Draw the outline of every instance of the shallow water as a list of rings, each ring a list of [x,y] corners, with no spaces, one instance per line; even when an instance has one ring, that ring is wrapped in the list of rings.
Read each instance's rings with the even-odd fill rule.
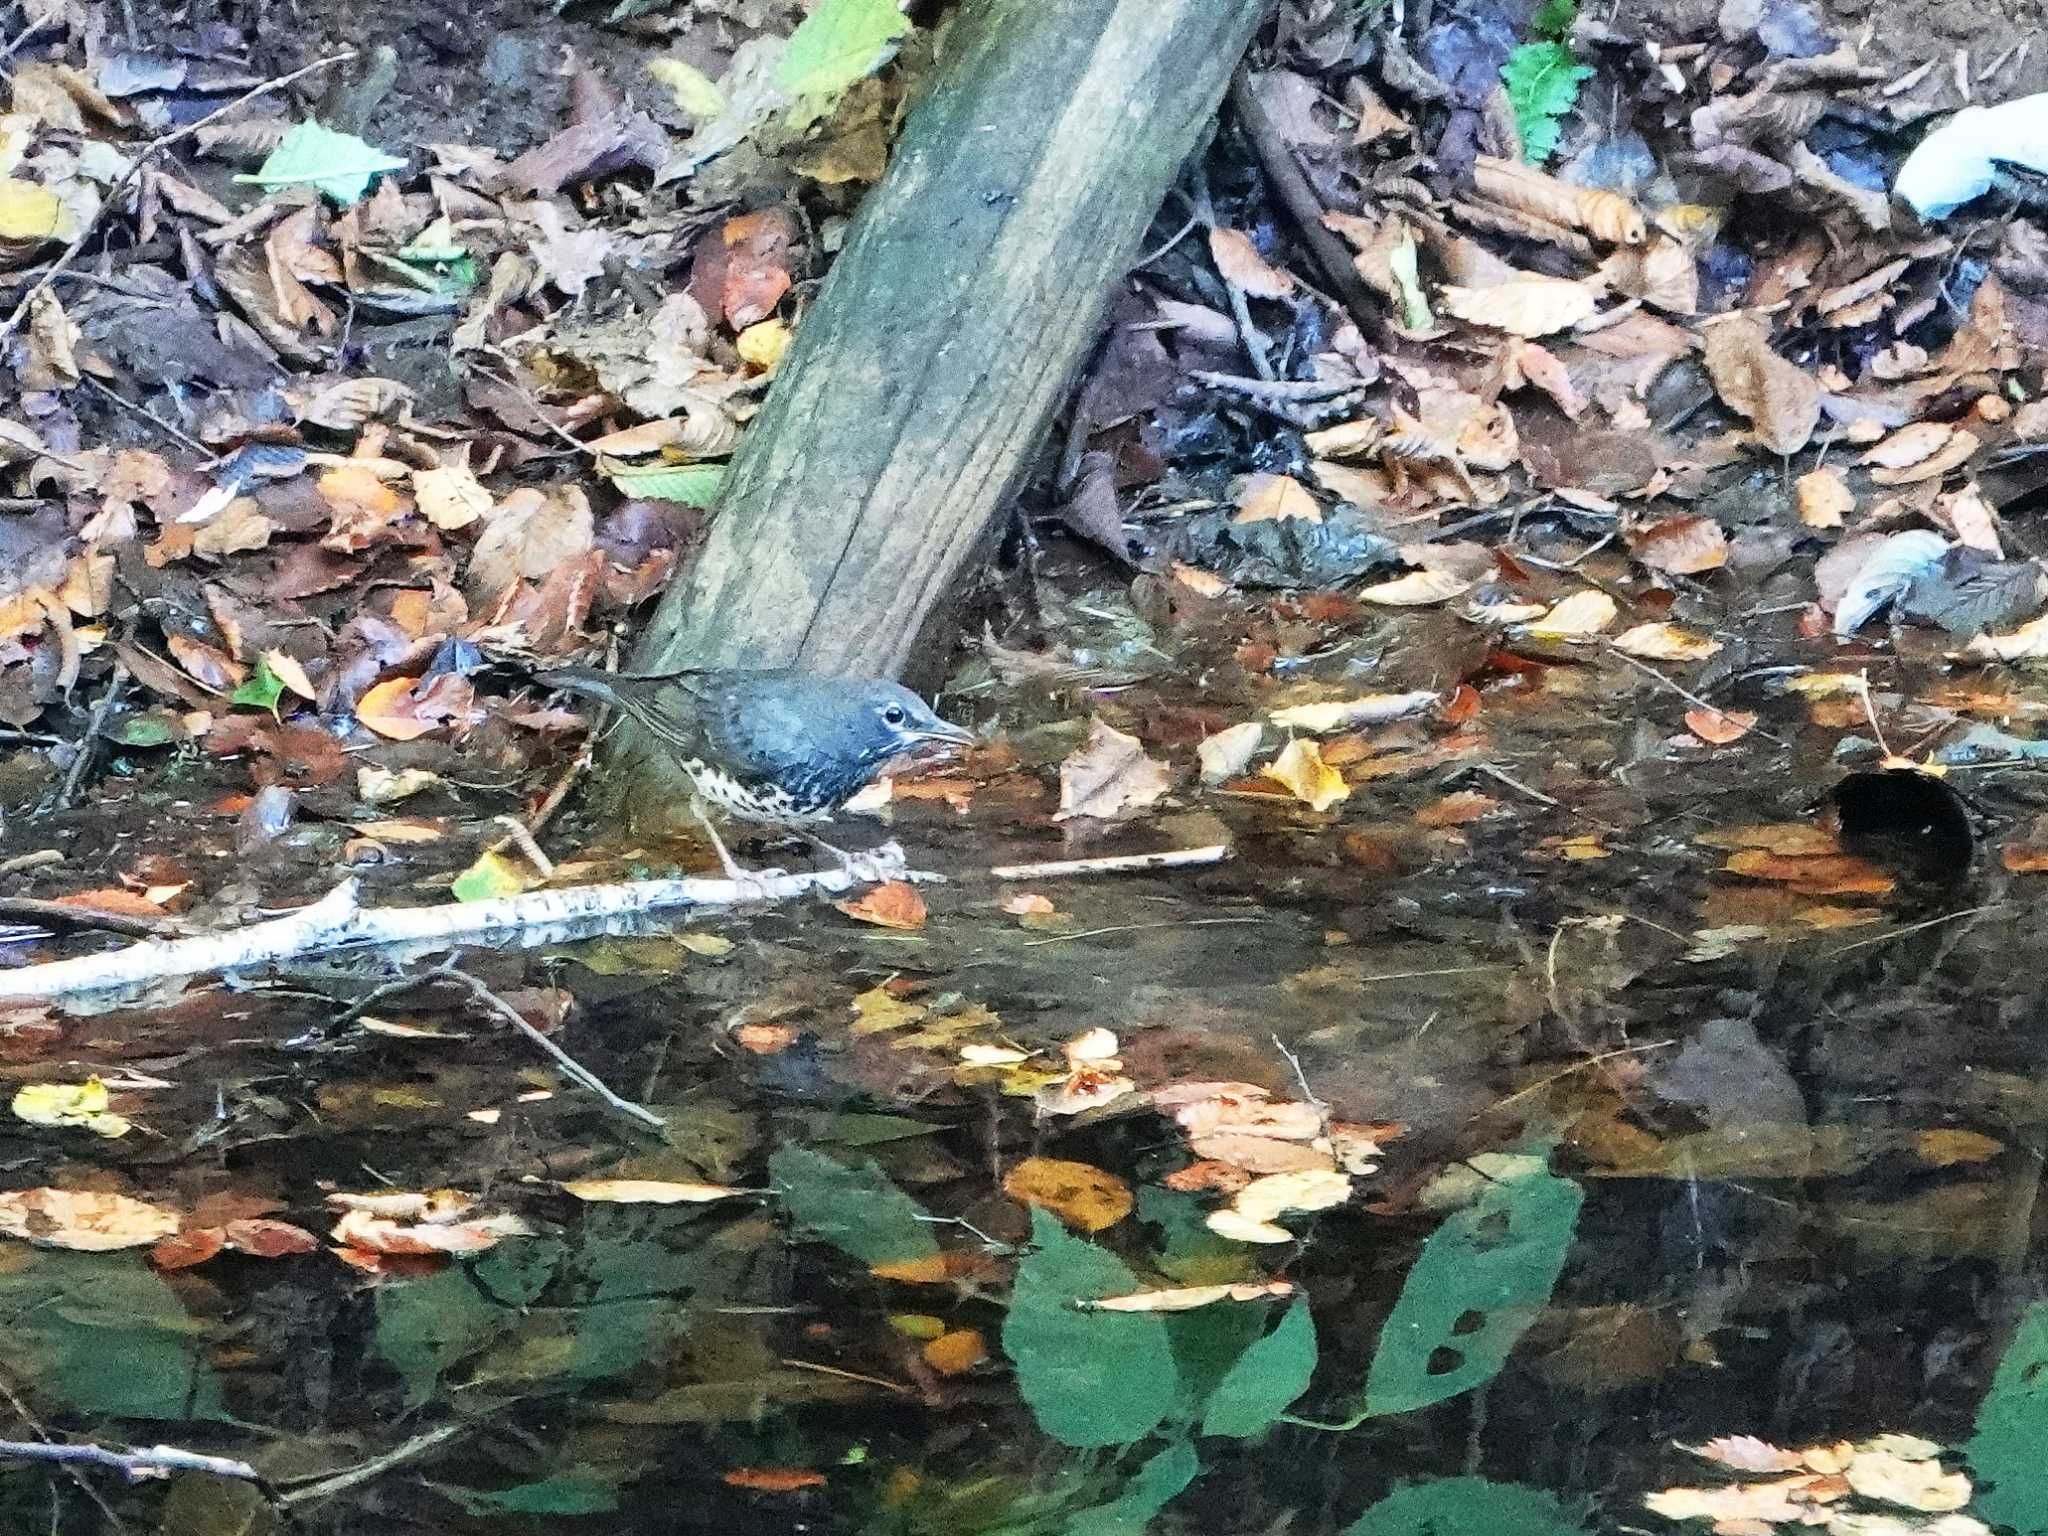
[[[2033,1214],[2048,1123],[2033,980],[2046,953],[2029,876],[1925,838],[1910,813],[1874,865],[1763,879],[1728,873],[1744,825],[1811,826],[1857,748],[1856,721],[1758,683],[1741,689],[1775,738],[1717,752],[1677,738],[1685,703],[1611,663],[1482,677],[1478,723],[1402,722],[1354,733],[1351,800],[1320,816],[1257,784],[1179,790],[1157,810],[1084,836],[1051,821],[1050,771],[1079,728],[1017,728],[1018,765],[888,813],[915,864],[949,874],[916,932],[861,926],[822,904],[468,959],[469,969],[528,1012],[561,1013],[560,1042],[608,1083],[667,1117],[665,1144],[635,1131],[452,993],[399,994],[375,1014],[452,1033],[431,1040],[320,1028],[387,970],[362,958],[86,1015],[11,1014],[0,1052],[17,1083],[107,1075],[138,1130],[117,1141],[10,1124],[0,1135],[10,1185],[119,1189],[206,1221],[262,1212],[324,1234],[330,1191],[457,1187],[535,1230],[431,1273],[371,1280],[322,1252],[154,1269],[142,1249],[97,1255],[0,1245],[0,1372],[50,1434],[116,1444],[166,1443],[254,1461],[301,1530],[341,1533],[549,1529],[583,1518],[621,1533],[1181,1531],[1671,1530],[1643,1494],[1741,1480],[1679,1448],[1738,1434],[1797,1449],[1899,1432],[1970,1452],[1973,1510],[2021,1530],[2048,1528],[2024,1448],[2048,1422],[2025,1367],[2045,1351]],[[1057,1118],[958,1067],[963,1043],[1047,1051],[1096,1026],[1115,1031],[1125,1072],[1142,1089],[1232,1079],[1398,1131],[1343,1206],[1286,1219],[1293,1242],[1230,1243],[1201,1225],[1214,1199],[1163,1185],[1192,1155],[1169,1118],[1128,1104]],[[1040,1226],[1035,1284],[1059,1287],[1111,1254],[1138,1287],[1284,1278],[1300,1294],[1137,1320],[1053,1308],[1084,1346],[1054,1359],[1011,1310],[1034,1226],[1001,1181],[1029,1155],[1089,1163],[1135,1191],[1134,1212],[1088,1237]],[[281,1530],[261,1491],[195,1474],[139,1486],[12,1463],[0,1475],[9,1530]],[[1160,874],[1030,883],[1057,911],[1021,919],[988,865],[1229,841],[1227,863]],[[1193,700],[1140,686],[1086,702],[1167,752],[1233,715],[1228,682]],[[110,862],[179,836],[170,802],[203,796],[144,777],[76,832]],[[1970,831],[2024,844],[2040,794],[2026,768],[1953,774]],[[749,1192],[702,1206],[586,1205],[558,1186],[595,1175],[720,1182]],[[955,1263],[929,1282],[877,1277],[877,1253],[907,1219]],[[319,849],[248,874],[272,893],[318,889]],[[461,838],[373,881],[387,899],[474,847]],[[916,1018],[868,1030],[861,995],[897,997]],[[1215,1405],[1226,1377],[1258,1401],[1231,1424]],[[1389,1408],[1435,1381],[1471,1383],[1430,1406]],[[1399,1329],[1425,1348],[1399,1378]]]

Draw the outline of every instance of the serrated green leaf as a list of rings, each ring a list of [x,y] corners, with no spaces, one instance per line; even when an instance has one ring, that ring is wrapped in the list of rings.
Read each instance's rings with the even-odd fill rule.
[[[929,1258],[940,1251],[921,1206],[899,1188],[869,1159],[847,1165],[800,1146],[783,1146],[770,1158],[769,1175],[796,1224],[808,1235],[831,1244],[868,1266]]]
[[[236,175],[235,181],[267,187],[310,184],[336,203],[347,207],[363,198],[376,174],[406,169],[407,161],[376,149],[358,136],[328,130],[315,119],[308,119],[289,130],[256,173]]]
[[[880,67],[894,52],[896,41],[912,27],[895,0],[825,0],[790,35],[778,64],[777,81],[791,98],[831,98]]]
[[[284,685],[271,668],[266,657],[259,655],[253,674],[239,685],[230,696],[230,704],[237,706],[249,706],[274,712],[284,690]]]
[[[1247,1438],[1264,1433],[1307,1388],[1318,1360],[1317,1336],[1306,1298],[1298,1298],[1272,1332],[1254,1342],[1238,1359],[1210,1397],[1201,1427],[1203,1434]]]
[[[1554,1495],[1522,1485],[1496,1483],[1477,1477],[1458,1477],[1402,1486],[1367,1510],[1344,1536],[1463,1536],[1476,1532],[1513,1532],[1517,1536],[1585,1536],[1585,1528]]]
[[[1165,1322],[1153,1314],[1081,1311],[1074,1306],[1075,1298],[1127,1294],[1141,1286],[1135,1274],[1114,1254],[1069,1233],[1056,1217],[1035,1206],[1032,1211],[1032,1250],[1020,1265],[1002,1335],[1002,1347],[1015,1366],[1019,1389],[1046,1435],[1070,1447],[1122,1446],[1141,1439],[1162,1421],[1175,1402],[1180,1385]]]
[[[1451,1216],[1425,1244],[1383,1329],[1369,1371],[1363,1412],[1368,1416],[1407,1412],[1434,1404],[1484,1384],[1500,1372],[1517,1341],[1544,1308],[1565,1262],[1584,1196],[1579,1185],[1539,1167],[1489,1183],[1475,1203]]]
[[[1545,0],[1530,22],[1530,30],[1534,37],[1562,42],[1566,41],[1577,13],[1576,0]]]
[[[724,474],[723,466],[710,464],[658,465],[646,468],[630,468],[606,463],[602,467],[620,493],[631,498],[672,501],[699,508],[708,507],[715,498]]]
[[[1577,63],[1567,46],[1555,40],[1524,43],[1512,51],[1501,73],[1523,145],[1523,159],[1532,164],[1543,164],[1556,149],[1562,117],[1575,106],[1583,81],[1594,73],[1590,67]]]

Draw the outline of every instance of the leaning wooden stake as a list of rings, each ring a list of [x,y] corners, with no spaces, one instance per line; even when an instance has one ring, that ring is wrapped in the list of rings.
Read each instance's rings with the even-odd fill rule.
[[[634,660],[635,668],[796,664],[825,671],[899,675],[928,617],[985,539],[1006,494],[1047,427],[1151,218],[1218,103],[1265,7],[1261,0],[969,0],[947,32],[937,80],[906,124],[885,178],[867,197],[735,461],[699,562],[666,596]],[[658,761],[630,798],[664,781]]]

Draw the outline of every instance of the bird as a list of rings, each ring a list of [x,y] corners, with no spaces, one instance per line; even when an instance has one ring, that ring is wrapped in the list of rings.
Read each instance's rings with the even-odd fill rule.
[[[649,673],[615,673],[576,664],[531,670],[536,682],[613,706],[669,748],[696,790],[696,810],[729,879],[751,878],[734,861],[704,808],[707,803],[744,822],[798,833],[845,864],[851,856],[818,837],[810,828],[830,821],[890,759],[934,745],[949,748],[974,744],[972,731],[942,719],[912,691],[886,679],[827,675],[796,669],[688,669]]]

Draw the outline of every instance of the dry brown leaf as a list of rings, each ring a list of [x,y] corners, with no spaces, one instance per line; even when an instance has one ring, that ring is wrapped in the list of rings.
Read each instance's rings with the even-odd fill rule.
[[[1943,477],[1972,457],[1981,445],[1980,439],[1965,429],[1954,428],[1945,442],[1930,456],[1910,467],[1891,469],[1881,468],[1873,470],[1870,477],[1873,483],[1887,487],[1918,483]]]
[[[709,1203],[744,1194],[745,1190],[729,1186],[698,1182],[623,1178],[613,1179],[600,1178],[566,1181],[560,1186],[565,1192],[584,1202],[643,1204]]]
[[[1268,718],[1272,725],[1283,730],[1299,730],[1317,734],[1363,725],[1381,724],[1423,713],[1437,702],[1439,695],[1429,689],[1407,693],[1366,695],[1356,698],[1298,705],[1275,710]]]
[[[1602,189],[1581,187],[1561,180],[1522,162],[1481,154],[1473,163],[1473,182],[1480,195],[1502,205],[1566,227],[1582,230],[1603,242],[1631,246],[1642,244],[1647,234],[1642,216],[1626,198]]]
[[[434,468],[414,470],[411,479],[413,493],[420,513],[437,528],[448,531],[466,527],[490,513],[494,500],[466,464],[450,464]]]
[[[2048,658],[2048,614],[2023,624],[2014,631],[1996,634],[1979,634],[1967,642],[1962,654],[1967,657],[1984,660],[2011,662]]]
[[[1687,245],[1661,234],[1640,247],[1615,251],[1600,265],[1599,276],[1615,291],[1672,314],[1691,315],[1699,309],[1699,279],[1696,259]]]
[[[1717,1438],[1701,1446],[1688,1448],[1695,1454],[1737,1470],[1752,1472],[1785,1472],[1799,1469],[1804,1463],[1800,1452],[1781,1449],[1753,1436],[1728,1436]]]
[[[0,1193],[0,1235],[28,1240],[39,1245],[83,1251],[107,1251],[153,1244],[179,1230],[180,1218],[170,1211],[120,1194],[44,1187]]]
[[[1083,745],[1060,764],[1061,798],[1054,820],[1085,817],[1110,818],[1126,810],[1147,807],[1161,798],[1173,782],[1173,774],[1164,763],[1146,756],[1141,742],[1096,718]]]
[[[990,1357],[984,1336],[974,1328],[951,1329],[924,1344],[921,1352],[924,1363],[941,1376],[963,1375]]]
[[[1651,622],[1634,626],[1614,638],[1612,643],[1616,649],[1641,659],[1675,662],[1706,660],[1723,648],[1719,642],[1671,623]]]
[[[1647,566],[1670,574],[1689,575],[1698,574],[1721,567],[1727,560],[1727,539],[1718,521],[1709,517],[1690,515],[1668,518],[1639,531],[1632,538],[1630,548],[1633,556]]]
[[[1350,796],[1351,788],[1338,771],[1325,762],[1315,742],[1305,737],[1291,742],[1272,763],[1261,770],[1261,776],[1282,784],[1298,799],[1320,813]]]
[[[1257,474],[1244,477],[1235,488],[1234,498],[1239,509],[1232,521],[1242,524],[1259,522],[1300,520],[1315,523],[1323,521],[1321,508],[1309,491],[1292,477],[1280,474]]]
[[[1795,504],[1800,522],[1808,528],[1823,530],[1843,527],[1845,515],[1855,509],[1855,498],[1840,471],[1830,467],[1821,467],[1801,476],[1795,483]]]
[[[1209,232],[1209,249],[1219,272],[1227,282],[1253,297],[1272,299],[1284,298],[1294,291],[1294,281],[1288,274],[1273,267],[1261,256],[1251,238],[1242,232],[1226,226],[1215,226]]]
[[[914,930],[923,927],[928,916],[926,904],[914,885],[907,881],[892,880],[877,884],[857,899],[838,901],[833,905],[843,913],[860,921],[891,929]]]
[[[1293,1295],[1296,1287],[1285,1279],[1268,1281],[1157,1289],[1099,1298],[1076,1300],[1077,1309],[1085,1311],[1170,1312],[1192,1310],[1224,1302],[1249,1302]]]
[[[1984,496],[1976,482],[1972,481],[1937,504],[1936,516],[1947,523],[1961,544],[1984,553],[1995,559],[2003,559],[2003,552],[1997,511]]]
[[[1884,1451],[1859,1451],[1842,1471],[1851,1488],[1861,1496],[1928,1513],[1958,1510],[1968,1504],[1972,1491],[1971,1481],[1966,1474],[1945,1472],[1938,1461],[1923,1459],[1910,1460]]]
[[[1714,709],[1696,708],[1688,711],[1684,717],[1687,727],[1702,740],[1714,745],[1724,745],[1739,739],[1755,728],[1759,716],[1749,711],[1725,711]]]
[[[1925,461],[1947,445],[1955,429],[1944,422],[1923,421],[1905,426],[1887,436],[1862,455],[1859,462],[1867,466],[1889,469],[1904,469]]]
[[[1566,330],[1590,317],[1598,306],[1594,290],[1576,281],[1524,272],[1512,280],[1488,287],[1469,288],[1446,284],[1438,293],[1444,311],[1467,322],[1502,330],[1524,338],[1535,338]]]
[[[1745,314],[1706,326],[1705,364],[1717,394],[1726,405],[1751,421],[1760,440],[1774,452],[1788,456],[1805,447],[1819,421],[1821,392],[1818,383],[1803,370],[1775,354],[1761,325]]]
[[[1048,1157],[1030,1157],[1016,1164],[1003,1179],[1003,1191],[1014,1200],[1048,1210],[1079,1231],[1097,1232],[1121,1221],[1133,1208],[1133,1194],[1124,1180],[1090,1164]]]

